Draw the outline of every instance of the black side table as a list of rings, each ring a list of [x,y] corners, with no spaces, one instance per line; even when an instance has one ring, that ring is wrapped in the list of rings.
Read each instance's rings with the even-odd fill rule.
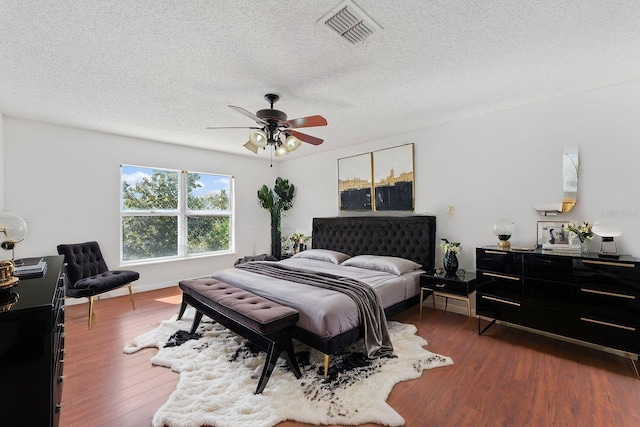
[[[471,311],[469,297],[470,294],[475,291],[476,281],[476,274],[467,272],[463,275],[452,275],[431,271],[420,276],[420,285],[421,289],[420,296],[420,310],[419,321],[421,321],[422,313],[422,303],[425,292],[431,292],[433,296],[434,311],[436,308],[436,303],[435,299],[437,296],[445,298],[445,311],[446,311],[449,298],[463,301],[467,304],[470,328],[472,328]]]

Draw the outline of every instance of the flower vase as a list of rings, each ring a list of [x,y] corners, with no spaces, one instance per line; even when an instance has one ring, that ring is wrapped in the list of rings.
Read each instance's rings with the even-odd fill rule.
[[[455,274],[458,269],[458,260],[455,251],[449,251],[444,254],[443,265],[444,269],[447,274]]]
[[[580,247],[581,255],[584,256],[588,255],[589,251],[589,249],[586,241],[582,241],[581,243],[580,241]]]

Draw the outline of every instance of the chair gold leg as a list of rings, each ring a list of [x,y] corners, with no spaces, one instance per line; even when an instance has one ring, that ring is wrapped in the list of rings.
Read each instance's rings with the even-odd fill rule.
[[[130,297],[133,309],[135,310],[135,305],[133,295],[132,289],[132,285],[130,284],[128,285]]]
[[[330,356],[325,354],[324,357],[324,378],[327,378],[328,376],[329,364],[330,360]]]
[[[94,296],[90,296],[89,299],[89,306],[88,325],[88,329],[90,330],[92,325],[93,309]]]
[[[628,352],[628,356],[631,363],[634,369],[637,379],[640,379],[640,375],[637,364],[636,360],[634,360],[633,355],[629,353]]]

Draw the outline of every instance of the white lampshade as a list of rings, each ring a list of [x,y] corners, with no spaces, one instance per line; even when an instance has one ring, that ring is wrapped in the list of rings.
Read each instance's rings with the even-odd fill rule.
[[[277,157],[287,155],[289,151],[287,151],[287,150],[283,144],[280,145],[275,148],[275,154]]]
[[[301,145],[301,141],[299,139],[292,135],[291,135],[286,138],[284,146],[285,146],[286,150],[290,152],[294,151]]]
[[[250,141],[257,147],[261,148],[266,146],[268,142],[267,136],[265,132],[261,130],[257,130],[257,131],[252,132],[249,137]]]

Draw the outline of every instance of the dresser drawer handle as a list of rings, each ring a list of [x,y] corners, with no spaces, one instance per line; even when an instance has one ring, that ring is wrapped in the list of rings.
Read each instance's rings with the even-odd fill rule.
[[[616,328],[635,332],[636,329],[633,327],[631,327],[620,325],[615,324],[607,322],[600,321],[592,319],[586,318],[581,317],[580,320],[601,325],[612,327]]]
[[[520,281],[520,278],[517,277],[513,277],[499,274],[485,272],[484,275],[492,277],[505,279],[515,281]]]
[[[607,261],[587,260],[586,260],[581,261],[585,264],[602,265],[607,266],[622,267],[635,268],[635,264],[627,263],[611,262]]]
[[[504,300],[498,298],[482,295],[481,298],[497,302],[515,306],[520,307],[521,305],[520,303]]]
[[[61,403],[57,403],[55,406],[55,412],[58,413],[60,412],[62,408],[62,404]]]
[[[484,254],[485,252],[486,254],[501,255],[506,255],[507,253],[508,252],[504,252],[489,250],[485,250]]]
[[[637,298],[633,295],[629,295],[614,293],[589,289],[581,288],[581,291],[587,293],[591,293],[601,295],[616,297],[635,300]]]
[[[439,288],[443,288],[446,287],[446,284],[436,284],[435,286]]]

